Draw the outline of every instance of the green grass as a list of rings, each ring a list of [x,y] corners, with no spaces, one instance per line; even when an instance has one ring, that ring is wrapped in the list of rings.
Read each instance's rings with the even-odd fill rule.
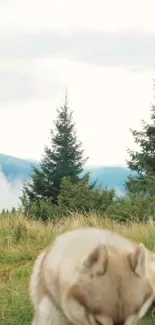
[[[75,215],[55,224],[49,223],[45,226],[40,221],[31,221],[20,216],[15,216],[1,217],[0,222],[0,325],[26,325],[31,324],[32,316],[32,310],[28,294],[30,276],[33,264],[35,258],[41,250],[54,240],[57,235],[67,230],[77,228],[83,226],[93,226],[106,227],[110,229],[113,229],[136,241],[142,241],[150,250],[155,250],[155,227],[152,221],[150,220],[147,225],[133,223],[127,226],[120,225],[116,223],[95,215],[89,215],[88,217],[84,217],[81,215]],[[141,323],[144,325],[153,325],[155,321],[154,309],[153,308]]]

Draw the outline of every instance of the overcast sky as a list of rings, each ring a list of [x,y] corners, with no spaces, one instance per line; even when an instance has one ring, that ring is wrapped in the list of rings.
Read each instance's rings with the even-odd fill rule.
[[[141,119],[147,120],[149,116],[151,103],[153,99],[153,79],[155,75],[155,21],[154,17],[155,7],[155,0],[41,0],[0,0],[0,152],[23,158],[40,159],[44,149],[44,145],[48,143],[49,130],[52,126],[52,122],[56,115],[56,108],[61,104],[66,87],[68,88],[69,98],[69,106],[73,109],[79,138],[83,143],[86,150],[86,154],[89,158],[88,165],[124,165],[127,157],[126,147],[134,148],[133,140],[128,128],[139,128],[141,124]]]

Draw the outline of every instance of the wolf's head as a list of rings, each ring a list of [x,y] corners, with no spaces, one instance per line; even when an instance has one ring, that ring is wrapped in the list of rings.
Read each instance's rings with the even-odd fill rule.
[[[105,246],[104,244],[100,244],[83,260],[77,272],[77,277],[72,285],[67,292],[63,301],[63,309],[66,315],[73,324],[80,325],[133,325],[137,323],[137,321],[143,317],[153,302],[154,294],[148,275],[147,255],[145,247],[141,244],[135,247],[133,251],[129,253],[125,253],[122,251],[111,246]]]

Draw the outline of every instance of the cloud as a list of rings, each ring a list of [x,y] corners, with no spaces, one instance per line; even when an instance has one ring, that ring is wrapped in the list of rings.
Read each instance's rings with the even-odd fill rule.
[[[12,1],[10,0],[0,0],[0,7],[5,7],[11,4]]]
[[[31,76],[29,76],[16,72],[0,71],[0,105],[6,102],[6,101],[10,101],[17,100],[22,98],[29,97],[33,96],[35,92],[35,88],[33,84],[33,80]]]
[[[18,101],[23,99],[27,100],[27,99],[48,97],[55,96],[61,92],[62,87],[61,82],[54,73],[52,69],[49,71],[39,69],[33,64],[32,60],[26,61],[28,60],[23,60],[23,68],[21,65],[21,61],[8,60],[3,63],[0,60],[0,106],[5,103],[8,102]]]
[[[7,209],[11,210],[13,206],[17,208],[20,201],[19,200],[19,196],[21,195],[22,189],[22,183],[19,179],[18,181],[16,180],[13,182],[8,182],[7,178],[5,176],[1,171],[0,174],[0,211],[2,211],[2,209]]]
[[[13,58],[19,59],[24,58],[32,58],[55,57],[66,58],[70,60],[75,60],[99,66],[112,66],[135,67],[146,66],[150,67],[154,65],[155,41],[155,33],[142,30],[122,30],[114,32],[110,31],[101,31],[78,29],[72,29],[72,31],[64,31],[52,30],[35,33],[28,33],[13,31],[5,37],[1,33],[0,38],[0,59]]]

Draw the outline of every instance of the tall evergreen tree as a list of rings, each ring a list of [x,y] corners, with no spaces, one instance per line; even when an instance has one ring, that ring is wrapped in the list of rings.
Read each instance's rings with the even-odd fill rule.
[[[39,200],[50,201],[57,204],[57,200],[60,190],[61,181],[64,176],[69,177],[72,183],[76,183],[80,179],[80,175],[83,170],[83,165],[88,160],[83,158],[84,151],[83,151],[81,142],[77,140],[76,132],[75,128],[75,124],[72,117],[73,113],[68,107],[67,94],[65,95],[64,105],[57,109],[57,118],[54,122],[55,128],[50,130],[50,146],[45,146],[44,150],[45,152],[39,168],[33,167],[33,172],[31,182],[24,184],[23,191],[23,196],[20,200],[27,198],[29,202]]]
[[[135,142],[139,145],[139,151],[133,151],[128,149],[129,156],[130,158],[127,162],[128,166],[132,172],[136,172],[132,175],[130,175],[125,185],[127,190],[129,194],[155,194],[154,190],[155,186],[154,180],[155,178],[155,107],[153,104],[151,107],[151,120],[150,124],[149,124],[142,120],[142,131],[138,131],[130,129],[134,138]]]

